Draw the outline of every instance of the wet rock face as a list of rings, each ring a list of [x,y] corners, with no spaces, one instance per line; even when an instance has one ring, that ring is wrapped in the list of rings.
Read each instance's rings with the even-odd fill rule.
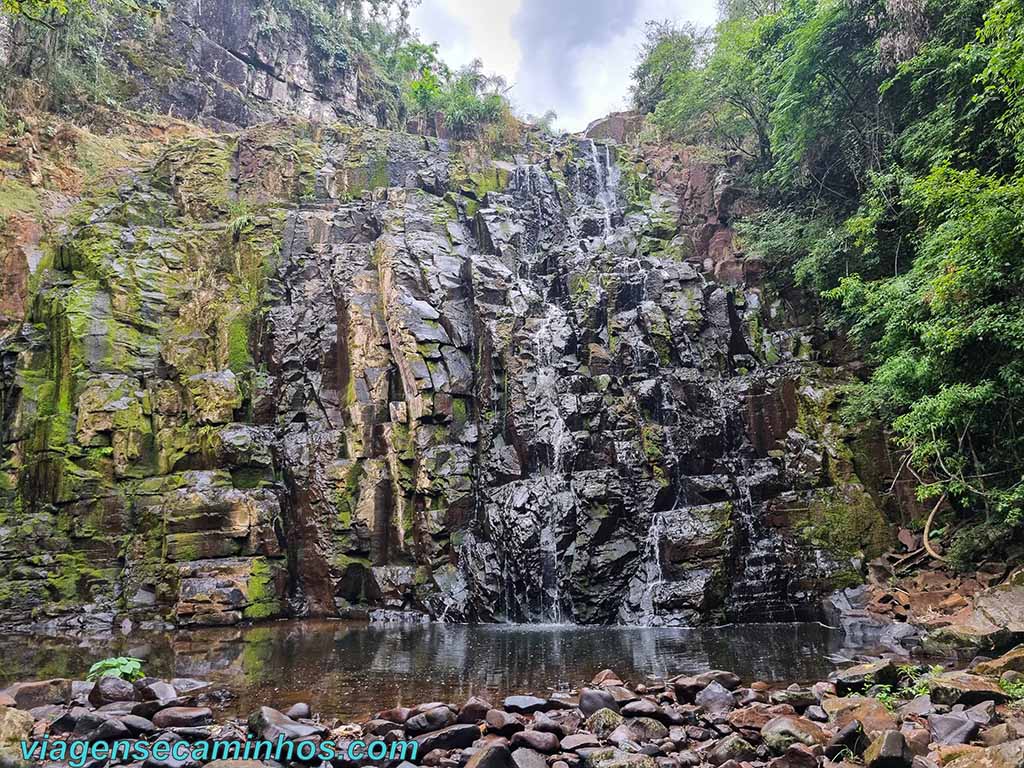
[[[441,619],[689,624],[721,619],[790,618],[812,609],[820,593],[856,576],[858,558],[884,544],[887,530],[872,492],[859,478],[856,442],[830,416],[840,373],[822,365],[813,329],[796,326],[759,285],[718,283],[698,246],[709,215],[724,228],[730,194],[708,168],[649,170],[644,154],[580,138],[530,142],[518,160],[476,165],[449,144],[402,133],[277,122],[229,136],[173,144],[154,166],[75,224],[20,333],[6,344],[4,505],[0,518],[0,610],[5,621],[211,625],[288,615],[338,615],[368,609],[381,621],[428,615]]]

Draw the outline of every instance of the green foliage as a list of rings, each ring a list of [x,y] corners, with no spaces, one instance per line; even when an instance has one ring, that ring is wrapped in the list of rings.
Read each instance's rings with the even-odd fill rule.
[[[48,100],[43,106],[57,111],[71,112],[90,104],[114,106],[134,94],[134,86],[110,65],[121,37],[143,37],[151,22],[150,10],[133,0],[32,0],[28,2],[4,0],[4,11],[17,14],[19,32],[14,36],[15,44],[10,53],[10,67],[0,75],[0,80],[6,80],[12,76],[33,79],[46,85]]]
[[[634,106],[644,112],[651,112],[669,95],[671,86],[679,76],[693,69],[696,65],[704,42],[696,29],[691,25],[679,27],[669,21],[659,22],[647,22],[646,35],[640,60],[632,72],[633,83],[631,89]]]
[[[1018,152],[1024,153],[1024,8],[1018,0],[997,0],[985,15],[985,22],[979,33],[980,40],[990,46],[985,68],[979,79],[984,83],[988,92],[996,92],[1009,107],[1001,118],[1002,125],[1008,134],[1014,137]]]
[[[785,208],[754,214],[737,222],[735,227],[748,254],[764,259],[769,280],[780,289],[798,287],[820,291],[833,285],[840,277],[849,273],[851,237],[841,223],[825,215],[816,215]]]
[[[1021,182],[1007,182],[970,171],[957,171],[942,165],[913,185],[908,201],[916,210],[923,228],[916,244],[916,257],[907,273],[887,280],[866,281],[857,274],[841,280],[838,288],[826,294],[838,301],[854,337],[865,346],[877,366],[870,381],[856,392],[855,408],[880,413],[892,422],[898,441],[909,451],[913,464],[941,481],[944,489],[957,503],[983,502],[1008,522],[1020,523],[1020,460],[1024,450],[1024,277],[1024,255],[1019,247],[1024,230],[1024,187]]]
[[[999,684],[1000,688],[1006,693],[1010,700],[1016,704],[1024,702],[1024,680],[1018,680],[1000,679]]]
[[[709,54],[705,53],[707,44],[703,37],[692,31],[673,31],[651,49],[651,55],[670,59],[664,48],[671,46],[679,49],[654,93],[662,94],[653,109],[655,122],[666,135],[720,145],[764,162],[769,156],[768,116],[773,95],[765,79],[764,58],[771,53],[770,39],[771,25],[769,21],[741,18],[722,22],[715,31],[713,48]],[[634,105],[644,110],[647,98],[639,82],[634,87]],[[634,72],[641,72],[649,65],[645,60]]]
[[[86,680],[94,681],[104,676],[110,676],[130,681],[141,679],[144,675],[141,660],[133,657],[110,657],[94,663],[90,668]]]
[[[865,685],[871,695],[886,707],[889,711],[894,712],[904,702],[929,693],[928,683],[929,679],[943,672],[943,668],[939,664],[926,668],[911,664],[905,664],[898,667],[899,676],[897,684],[883,684],[875,683],[871,676],[865,677]]]
[[[709,48],[688,59],[689,41],[667,32],[645,47],[633,81],[636,105],[651,112],[662,134],[693,143],[710,143],[747,156],[740,180],[761,194],[762,210],[735,223],[745,252],[763,259],[775,286],[814,298],[826,321],[858,343],[872,368],[866,380],[849,389],[845,414],[850,420],[883,419],[906,454],[923,498],[945,494],[957,518],[977,518],[947,543],[953,564],[963,568],[1006,547],[1024,532],[1024,212],[1024,12],[1018,0],[957,0],[941,4],[917,0],[896,4],[875,0],[792,0],[755,7],[739,0],[726,3]],[[650,72],[669,72],[653,89]]]
[[[526,117],[526,122],[532,125],[544,134],[549,135],[554,135],[556,131],[554,124],[558,117],[557,112],[549,109],[541,115],[528,114]]]
[[[457,138],[469,138],[478,134],[482,126],[498,123],[510,110],[504,95],[506,84],[501,77],[484,74],[482,62],[477,60],[457,72],[452,72],[436,57],[436,46],[425,46],[417,43],[399,52],[399,68],[418,67],[418,76],[407,79],[403,86],[403,96],[407,111],[410,115],[429,119],[438,113],[443,115],[445,124]]]

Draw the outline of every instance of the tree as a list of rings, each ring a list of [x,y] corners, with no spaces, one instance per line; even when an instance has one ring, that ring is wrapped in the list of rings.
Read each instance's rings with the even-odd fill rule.
[[[534,126],[545,134],[550,134],[554,133],[554,124],[558,117],[557,113],[553,110],[549,109],[539,116],[531,114],[526,115],[526,121]]]
[[[651,21],[647,23],[640,59],[632,73],[633,82],[631,90],[634,107],[644,113],[653,112],[659,103],[667,97],[669,83],[675,78],[694,69],[698,62],[701,51],[705,44],[703,37],[692,25],[678,26],[669,21]]]

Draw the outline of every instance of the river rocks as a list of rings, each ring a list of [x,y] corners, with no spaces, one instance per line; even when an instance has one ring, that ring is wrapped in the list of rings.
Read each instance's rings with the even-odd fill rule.
[[[632,753],[617,749],[610,748],[596,750],[587,756],[584,763],[587,768],[657,768],[657,764],[651,757],[640,754]]]
[[[600,741],[596,735],[588,732],[579,732],[565,737],[561,740],[560,745],[563,750],[568,752],[577,751],[584,748],[590,748],[599,747]]]
[[[951,745],[967,743],[974,739],[980,728],[980,724],[963,713],[940,714],[932,714],[927,718],[928,726],[934,742],[941,745]]]
[[[415,738],[422,754],[428,753],[434,749],[450,750],[455,749],[462,749],[470,746],[481,735],[478,726],[467,724],[456,724]]]
[[[836,672],[834,678],[837,694],[843,696],[853,692],[860,692],[869,684],[894,684],[898,677],[898,671],[895,663],[889,659],[882,659],[877,661],[856,665]]]
[[[924,648],[939,651],[963,647],[994,648],[1024,641],[1024,585],[1006,583],[985,590],[975,596],[969,605],[951,617],[943,619],[942,625],[930,630],[924,638]]]
[[[899,731],[892,730],[882,732],[872,742],[864,753],[863,758],[864,765],[868,768],[909,768],[914,758],[913,754],[907,745],[904,737]]]
[[[620,714],[609,708],[603,708],[598,710],[589,716],[585,723],[587,730],[599,738],[605,739],[623,723],[624,719]]]
[[[546,699],[530,696],[510,696],[505,699],[503,705],[506,711],[527,714],[548,709],[548,703]],[[584,708],[581,701],[581,709]]]
[[[981,675],[999,676],[1008,671],[1024,673],[1024,644],[1009,651],[998,658],[982,662],[973,667],[973,671]]]
[[[156,713],[152,719],[154,725],[160,728],[183,728],[194,727],[208,724],[212,722],[212,711],[206,707],[169,707]],[[265,714],[261,711],[258,721],[262,729],[254,732],[269,732],[274,728],[273,722],[284,723],[289,719],[281,713],[275,713],[282,716],[280,720],[275,721],[273,716]],[[270,708],[261,708],[265,711]]]
[[[132,714],[130,714],[119,717],[120,722],[128,728],[132,736],[143,737],[155,734],[159,729],[152,721]]]
[[[491,703],[479,697],[473,696],[468,699],[459,710],[457,719],[459,723],[477,723],[484,720],[488,711],[492,709]]]
[[[619,725],[608,735],[607,740],[613,743],[620,743],[625,740],[641,743],[658,741],[667,737],[668,729],[661,723],[650,718],[630,718]]]
[[[414,736],[432,731],[436,731],[455,723],[457,719],[456,713],[446,706],[438,706],[411,717],[405,723],[405,729],[408,734]]]
[[[126,724],[122,722],[119,718],[112,717],[105,720],[101,723],[91,732],[87,736],[88,740],[94,742],[113,742],[125,740],[131,738],[132,733]]]
[[[980,735],[981,741],[987,746],[992,746],[1019,739],[1024,739],[1024,720],[1011,720],[1009,721],[984,730]]]
[[[828,740],[825,732],[816,724],[807,719],[787,715],[783,715],[772,719],[761,728],[761,737],[772,751],[780,755],[794,743],[801,743],[808,746],[822,745]]]
[[[625,717],[653,717],[657,719],[662,719],[665,715],[660,706],[652,699],[644,697],[635,701],[628,702],[620,709],[620,713]]]
[[[143,701],[166,700],[172,700],[178,698],[178,693],[174,686],[168,683],[157,680],[145,684],[139,687],[139,692]]]
[[[133,685],[128,681],[112,676],[104,675],[97,680],[89,694],[88,699],[90,704],[95,707],[101,707],[108,704],[119,702],[132,702],[137,700],[137,694]]]
[[[778,716],[774,709],[766,704],[758,702],[754,702],[728,713],[728,723],[737,730],[747,730],[760,732],[763,726]]]
[[[23,740],[28,738],[32,731],[34,720],[30,714],[21,710],[8,707],[0,707],[0,746],[12,746]]]
[[[618,713],[619,705],[612,694],[606,690],[594,688],[585,688],[580,692],[579,703],[579,707],[585,717],[589,717],[595,713],[602,709],[608,709]]]
[[[872,698],[855,696],[840,698],[826,699],[821,703],[823,708],[837,727],[841,729],[854,722],[859,723],[860,727],[871,740],[884,731],[897,729],[897,724],[891,713],[877,700]]]
[[[740,762],[752,759],[756,756],[756,750],[750,743],[737,734],[730,734],[718,742],[707,754],[707,761],[713,765],[721,765],[731,760]]]
[[[389,721],[401,724],[404,724],[408,718],[414,714],[412,709],[407,707],[396,707],[391,709],[382,711],[377,714],[375,719]]]
[[[488,730],[501,736],[508,737],[525,728],[524,724],[515,714],[496,709],[490,709],[485,716],[485,723]]]
[[[1019,768],[1024,762],[1024,738],[981,750],[976,750],[945,763],[944,768]]]
[[[1012,759],[1013,750],[991,751],[1021,740],[1022,727],[990,698],[973,705],[932,705],[930,713],[921,704],[893,713],[870,695],[833,696],[823,687],[821,703],[806,707],[805,714],[819,708],[828,721],[819,723],[799,714],[791,704],[752,703],[736,707],[734,693],[710,675],[695,698],[705,702],[704,690],[733,697],[734,707],[718,712],[699,703],[674,702],[674,690],[655,683],[639,688],[645,695],[606,677],[598,689],[623,700],[622,713],[603,707],[584,719],[571,694],[554,697],[505,697],[501,707],[491,707],[483,698],[471,697],[458,709],[438,700],[384,711],[360,724],[337,724],[328,712],[320,713],[325,726],[266,707],[255,710],[245,724],[235,721],[214,725],[215,713],[207,707],[169,706],[155,710],[152,721],[126,711],[161,702],[113,702],[100,708],[43,706],[23,715],[16,728],[91,741],[167,738],[203,739],[233,735],[272,740],[379,738],[389,743],[404,738],[416,739],[421,764],[435,768],[455,768],[466,763],[501,768],[584,768],[595,765],[616,768],[695,768],[700,764],[738,768],[748,762],[755,768],[828,768],[829,762],[858,755],[865,768],[926,768],[971,757],[985,768],[998,768],[991,760]],[[138,691],[168,692],[156,680],[148,679],[136,686]],[[290,709],[294,715],[309,715],[308,706]],[[788,689],[803,696],[814,687]],[[556,697],[563,709],[547,709]],[[767,687],[759,683],[753,692],[765,692]],[[662,721],[641,713],[662,714]],[[462,716],[475,722],[455,722]]]
[[[307,719],[311,717],[311,709],[309,705],[303,702],[292,705],[285,713],[287,716],[293,719]]]
[[[517,768],[546,768],[547,762],[543,754],[531,749],[522,747],[512,751],[512,759]]]
[[[928,678],[927,683],[932,701],[938,704],[958,704],[971,705],[987,700],[991,700],[1001,702],[1006,700],[1006,695],[994,680],[964,672],[948,672]]]
[[[511,738],[511,744],[513,748],[520,747],[524,747],[545,753],[552,753],[558,751],[560,744],[559,738],[555,734],[534,730],[523,730],[513,734]]]
[[[72,698],[72,681],[64,679],[54,679],[43,681],[18,683],[8,688],[4,693],[11,703],[7,704],[0,702],[4,706],[12,706],[26,710],[46,705],[69,703]]]
[[[465,768],[514,768],[515,764],[512,758],[512,755],[507,746],[501,745],[487,745],[478,749],[470,758],[466,764]]]
[[[771,692],[770,697],[770,701],[774,704],[783,704],[791,706],[798,710],[802,710],[817,703],[818,697],[815,692],[809,689],[805,689],[795,686],[790,688]]]
[[[727,689],[717,682],[712,682],[694,696],[694,703],[703,710],[710,712],[726,712],[734,708],[736,703],[732,693]]]
[[[297,722],[279,711],[269,707],[262,706],[248,717],[248,728],[251,733],[263,740],[274,741],[282,737],[287,740],[299,740],[322,735],[327,731],[323,727]],[[205,708],[181,708],[187,710],[180,715],[185,719],[195,718],[198,724],[209,721],[210,711]],[[161,725],[158,721],[166,710],[162,710],[153,718],[156,724]],[[177,714],[170,716],[177,718]]]

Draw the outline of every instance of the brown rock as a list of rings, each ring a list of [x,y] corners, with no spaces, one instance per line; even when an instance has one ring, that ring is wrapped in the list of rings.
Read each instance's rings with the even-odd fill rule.
[[[130,682],[113,676],[105,675],[97,680],[89,694],[88,700],[91,705],[98,708],[111,703],[136,701],[138,697],[135,688]]]
[[[914,757],[904,738],[903,734],[898,731],[890,730],[882,733],[870,744],[863,757],[864,765],[868,768],[910,768]]]
[[[773,709],[766,704],[754,704],[731,712],[728,716],[728,722],[735,729],[739,730],[746,729],[760,732],[761,728],[776,716],[769,710]]]
[[[209,724],[213,722],[212,711],[206,707],[172,707],[158,711],[151,720],[159,728],[170,728],[195,727]]]
[[[792,745],[786,750],[785,754],[772,760],[769,764],[769,768],[817,768],[818,763],[818,759],[814,752],[805,745],[797,743]]]
[[[32,716],[24,711],[8,707],[0,707],[0,746],[10,746],[17,745],[20,741],[28,739],[32,731],[34,722]]]
[[[976,666],[974,671],[982,675],[990,675],[999,676],[1008,671],[1012,671],[1024,673],[1024,645],[1019,645],[996,659],[980,663]]]
[[[488,730],[506,737],[510,737],[515,733],[524,729],[525,727],[521,720],[515,715],[498,709],[490,709],[485,716],[485,723]]]
[[[783,754],[793,743],[801,743],[807,746],[824,745],[828,739],[825,732],[815,723],[807,719],[790,715],[784,715],[772,719],[761,728],[761,737],[771,750],[777,754]]]
[[[483,698],[473,696],[468,699],[460,709],[458,715],[458,723],[477,723],[484,720],[488,711],[492,708],[491,704]]]
[[[514,748],[523,747],[546,753],[553,753],[559,750],[560,744],[558,737],[554,734],[535,730],[523,730],[513,734],[511,738],[511,746]]]
[[[466,768],[514,768],[515,764],[512,759],[511,754],[507,746],[496,744],[492,744],[481,747],[474,753],[466,764]]]
[[[947,672],[927,679],[927,686],[933,703],[951,705],[960,703],[969,706],[988,700],[999,702],[1006,701],[1007,695],[994,680],[965,672]]]
[[[561,740],[561,747],[564,751],[571,752],[575,751],[581,748],[594,747],[600,746],[600,743],[595,735],[587,732],[581,732],[567,736]]]
[[[591,681],[591,685],[595,686],[610,685],[615,685],[622,686],[623,682],[613,670],[609,669],[604,669],[597,674]]]
[[[70,703],[72,696],[72,681],[65,679],[52,679],[50,680],[17,683],[9,687],[5,692],[17,708],[27,710],[46,705]]]
[[[821,705],[838,730],[855,721],[859,722],[868,738],[873,739],[883,732],[889,730],[896,730],[897,724],[891,713],[877,700],[869,697],[852,696],[841,698],[828,698],[822,701]]]
[[[406,707],[397,707],[391,709],[382,711],[377,714],[375,719],[386,720],[401,724],[404,724],[408,718],[412,716],[413,710]]]

